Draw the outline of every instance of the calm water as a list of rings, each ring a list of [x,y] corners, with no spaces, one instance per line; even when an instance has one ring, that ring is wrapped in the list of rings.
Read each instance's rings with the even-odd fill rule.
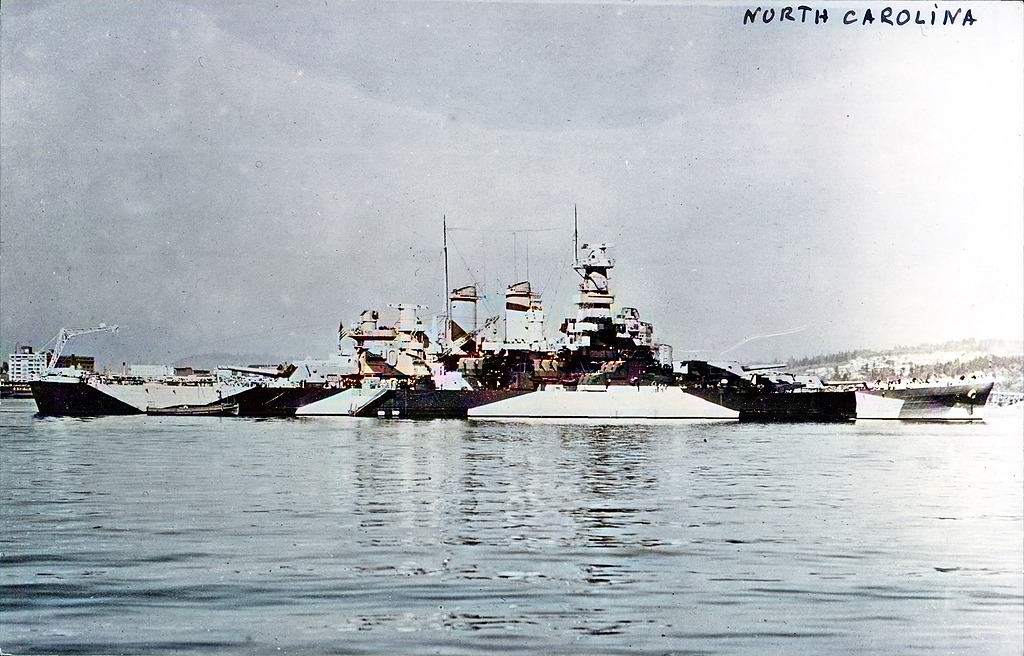
[[[1018,418],[967,426],[862,422],[854,425],[619,425],[377,421],[346,419],[276,420],[152,417],[37,420],[31,400],[0,405],[0,649],[5,653],[670,654],[1021,654],[1024,649],[1024,430]]]

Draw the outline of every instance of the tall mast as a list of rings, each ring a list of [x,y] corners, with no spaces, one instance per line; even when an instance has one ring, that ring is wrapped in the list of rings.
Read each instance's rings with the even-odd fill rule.
[[[574,203],[574,247],[573,251],[574,261],[574,265],[578,263],[578,254],[579,250],[578,245],[578,222],[577,207]]]
[[[445,315],[444,328],[445,334],[444,338],[447,342],[449,338],[451,315],[451,305],[449,283],[448,254],[447,243],[446,215],[443,215],[443,247],[444,269],[444,282]]]

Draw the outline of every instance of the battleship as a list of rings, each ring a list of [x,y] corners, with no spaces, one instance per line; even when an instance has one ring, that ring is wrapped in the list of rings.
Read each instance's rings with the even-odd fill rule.
[[[970,381],[947,385],[909,385],[875,388],[865,385],[831,385],[816,377],[793,374],[778,366],[748,366],[735,362],[673,361],[671,347],[655,342],[653,325],[641,320],[638,309],[618,306],[610,287],[610,244],[579,246],[573,268],[580,278],[573,314],[561,321],[556,339],[545,338],[545,314],[540,294],[525,280],[506,287],[503,315],[478,321],[479,289],[474,284],[450,290],[446,310],[429,328],[417,314],[424,306],[395,303],[387,311],[365,310],[354,324],[339,327],[338,352],[327,359],[295,361],[271,367],[227,366],[219,368],[217,376],[187,381],[147,380],[55,368],[58,347],[45,374],[30,384],[40,415],[83,416],[126,414],[262,417],[344,416],[411,419],[532,420],[536,419],[844,422],[858,419],[951,420],[978,421],[994,383]],[[61,332],[60,348],[74,335],[109,328]]]

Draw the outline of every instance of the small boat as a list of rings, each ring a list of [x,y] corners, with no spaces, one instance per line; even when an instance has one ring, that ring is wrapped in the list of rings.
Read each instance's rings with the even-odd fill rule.
[[[214,404],[197,406],[182,405],[163,407],[146,407],[146,415],[171,416],[237,416],[239,412],[239,407],[237,403],[218,403]]]

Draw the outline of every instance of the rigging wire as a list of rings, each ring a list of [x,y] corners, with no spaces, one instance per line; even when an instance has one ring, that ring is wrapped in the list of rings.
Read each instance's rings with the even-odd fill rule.
[[[445,225],[446,232],[498,233],[512,235],[512,254],[513,276],[518,282],[519,233],[540,233],[571,230],[571,227],[521,228],[497,228],[465,227]],[[480,295],[481,304],[487,316],[495,316],[497,312],[494,307],[494,300],[491,294],[487,293],[474,270],[468,263],[464,255],[455,244],[449,241],[445,244],[453,250],[458,256],[469,275],[470,279],[477,288]],[[556,277],[556,283],[560,283],[562,278],[553,276],[564,264],[560,262],[554,264],[543,289],[538,291],[542,294],[549,285],[552,277]],[[526,261],[526,279],[529,280],[529,238],[524,245]],[[486,280],[487,258],[482,258],[484,272],[483,276]],[[503,299],[499,297],[499,301],[503,305]]]
[[[490,295],[485,293],[484,286],[477,278],[473,270],[468,264],[465,258],[456,245],[450,243],[450,246],[459,257],[469,275],[471,281],[476,287],[486,313],[490,316],[496,314],[490,299]]]
[[[482,232],[500,232],[504,233],[535,232],[546,232],[562,230],[567,230],[570,228],[561,227],[539,228],[480,228],[458,227],[448,227],[447,231]]]

